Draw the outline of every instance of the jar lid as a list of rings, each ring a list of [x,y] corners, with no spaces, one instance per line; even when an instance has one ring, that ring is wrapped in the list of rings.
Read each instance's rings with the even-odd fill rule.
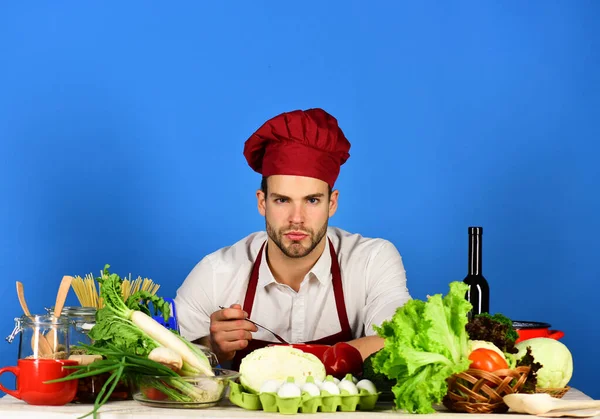
[[[69,319],[66,317],[62,317],[57,318],[52,315],[34,315],[30,316],[24,315],[19,318],[22,325],[49,325],[66,326],[70,325]]]
[[[61,316],[81,317],[86,316],[95,316],[97,309],[94,307],[70,306],[64,306],[61,312]],[[49,314],[54,312],[54,307],[51,307],[46,309]]]

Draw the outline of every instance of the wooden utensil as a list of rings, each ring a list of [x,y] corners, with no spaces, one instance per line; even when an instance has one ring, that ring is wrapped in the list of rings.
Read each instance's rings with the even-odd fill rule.
[[[49,355],[53,353],[52,347],[49,343],[46,338],[42,333],[37,332],[33,334],[31,342],[31,346],[35,355],[36,347],[42,355]],[[16,288],[19,301],[23,311],[25,315],[31,319],[33,318],[29,310],[25,300],[24,293],[24,289],[23,285],[20,281],[16,281]]]
[[[70,288],[73,277],[69,276],[63,276],[62,280],[60,284],[55,303],[53,315],[57,319],[59,318],[62,312],[67,295]],[[52,348],[54,352],[57,352],[56,327],[52,327],[46,335],[48,342]]]
[[[503,397],[503,400],[509,408],[518,413],[526,413],[536,415],[542,415],[552,411],[564,410],[595,409],[600,408],[600,400],[565,400],[554,398],[548,394],[542,393],[536,394],[510,394]]]

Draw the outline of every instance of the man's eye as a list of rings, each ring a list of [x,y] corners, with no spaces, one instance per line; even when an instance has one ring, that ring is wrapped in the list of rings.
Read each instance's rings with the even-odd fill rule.
[[[277,198],[276,197],[275,202],[279,203],[283,203],[287,202],[287,199],[283,198]]]
[[[307,201],[309,201],[309,203],[314,204],[316,204],[320,202],[321,201],[317,198],[311,198]]]

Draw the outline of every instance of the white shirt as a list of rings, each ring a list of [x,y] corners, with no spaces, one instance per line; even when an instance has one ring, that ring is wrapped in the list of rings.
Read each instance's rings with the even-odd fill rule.
[[[403,305],[411,298],[406,286],[406,274],[400,254],[392,243],[383,239],[363,237],[329,226],[327,235],[331,240],[338,257],[341,273],[346,310],[354,338],[376,334],[372,327],[392,317],[398,307]],[[257,288],[250,318],[275,332],[287,341],[293,343],[313,341],[341,331],[333,291],[331,269],[331,253],[327,244],[321,256],[302,282],[298,292],[274,279],[266,259],[266,246],[261,259]],[[205,256],[191,271],[177,292],[175,303],[181,335],[191,341],[209,335],[210,315],[221,307],[237,303],[243,306],[252,268],[261,246],[267,239],[267,232],[256,232],[232,245]],[[259,328],[252,338],[268,341],[277,341],[269,332]]]

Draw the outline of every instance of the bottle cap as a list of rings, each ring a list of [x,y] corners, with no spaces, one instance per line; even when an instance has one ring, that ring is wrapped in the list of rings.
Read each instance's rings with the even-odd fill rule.
[[[483,228],[481,227],[469,227],[468,231],[469,233],[469,235],[482,235],[483,231]]]

